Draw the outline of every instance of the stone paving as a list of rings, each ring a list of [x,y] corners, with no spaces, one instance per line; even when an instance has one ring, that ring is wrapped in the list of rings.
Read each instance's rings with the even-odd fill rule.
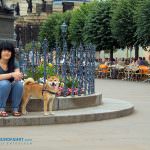
[[[149,117],[150,109],[150,91],[149,93],[150,84],[144,83],[123,81],[111,80],[106,80],[96,79],[96,88],[97,92],[102,92],[103,96],[109,98],[125,100],[134,104],[135,108],[135,112],[133,114],[126,117],[108,120],[92,122],[81,123],[71,124],[66,124],[45,126],[17,127],[0,127],[1,138],[6,137],[21,137],[29,139],[32,139],[32,143],[20,143],[12,144],[0,143],[0,150],[2,149],[6,150],[9,149],[13,150],[20,149],[18,150],[25,149],[47,150],[51,149],[52,150],[87,150],[134,150],[132,149],[141,150],[149,150],[150,146],[150,121]]]

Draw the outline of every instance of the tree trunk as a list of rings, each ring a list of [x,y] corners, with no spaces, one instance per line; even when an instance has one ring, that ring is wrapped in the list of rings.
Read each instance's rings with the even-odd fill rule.
[[[127,46],[126,48],[126,58],[130,57],[129,56],[129,50]]]
[[[110,52],[110,59],[112,63],[113,60],[113,49],[111,49]]]
[[[139,46],[137,45],[135,45],[135,58],[138,59],[139,55]]]

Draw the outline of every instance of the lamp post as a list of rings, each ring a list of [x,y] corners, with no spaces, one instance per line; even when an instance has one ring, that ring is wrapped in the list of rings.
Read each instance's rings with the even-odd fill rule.
[[[65,22],[61,25],[61,29],[63,41],[63,53],[66,54],[67,46],[66,41],[65,37],[66,39],[67,27],[67,26]]]
[[[34,53],[35,49],[34,51],[35,47],[35,42],[33,38],[33,26],[31,24],[30,29],[31,29],[31,33],[32,47],[32,76],[34,79]]]
[[[46,70],[46,55],[48,46],[48,42],[46,38],[45,38],[42,44],[43,53],[44,59],[44,83],[46,83],[46,79],[47,75]]]
[[[59,74],[60,62],[60,55],[59,57],[60,53],[60,47],[58,47],[58,41],[56,41],[56,44],[55,53],[56,51],[55,55],[56,69],[56,74]]]
[[[63,22],[62,26],[61,24],[61,29],[62,33],[66,33],[67,31],[67,26],[65,22]]]
[[[17,36],[15,31],[14,30],[13,38],[15,42],[15,46],[17,47],[17,43],[16,40]]]
[[[27,62],[25,57],[25,53],[23,49],[23,45],[21,36],[21,32],[22,30],[20,26],[19,29],[18,35],[19,35],[18,41],[18,45],[19,49],[18,47],[19,51],[19,61],[20,69],[24,74],[26,70]]]
[[[67,70],[66,57],[67,53],[66,55],[67,51],[67,46],[65,37],[66,37],[67,30],[67,26],[65,22],[61,25],[62,39],[63,37],[63,57],[62,72],[62,76],[64,79],[64,89],[63,90],[64,96],[67,96],[67,91],[66,82]]]
[[[23,70],[23,65],[22,67],[23,61],[23,60],[22,56],[23,58],[22,53],[22,45],[21,34],[21,30],[22,30],[20,26],[19,29],[19,42],[18,40],[19,47],[18,45],[19,49],[19,63],[21,71]]]

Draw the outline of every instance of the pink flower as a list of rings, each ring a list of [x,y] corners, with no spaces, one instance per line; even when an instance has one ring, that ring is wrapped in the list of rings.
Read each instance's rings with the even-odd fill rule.
[[[73,88],[75,89],[69,88],[67,88],[66,96],[67,94],[67,96],[72,95],[72,90],[74,93],[74,95],[78,95],[78,88]],[[58,86],[59,92],[58,91],[57,96],[63,96],[63,92],[64,88],[60,86],[59,88]],[[84,88],[82,88],[80,93],[83,94],[84,92]]]

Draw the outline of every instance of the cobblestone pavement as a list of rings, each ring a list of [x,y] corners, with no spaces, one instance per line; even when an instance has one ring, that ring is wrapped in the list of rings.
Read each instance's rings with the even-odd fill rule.
[[[6,127],[0,127],[0,138],[8,138],[23,137],[21,138],[32,140],[30,143],[26,141],[18,143],[4,142],[0,141],[0,149],[5,150],[9,149],[14,150],[18,149],[21,150],[27,149],[46,150],[98,150],[134,150],[150,150],[150,121],[149,117],[150,109],[150,84],[146,83],[133,82],[113,80],[106,80],[96,79],[96,91],[103,93],[103,97],[120,99],[128,101],[134,104],[135,108],[135,112],[129,116],[115,119],[93,122],[73,124],[66,124],[56,125],[44,126]]]

